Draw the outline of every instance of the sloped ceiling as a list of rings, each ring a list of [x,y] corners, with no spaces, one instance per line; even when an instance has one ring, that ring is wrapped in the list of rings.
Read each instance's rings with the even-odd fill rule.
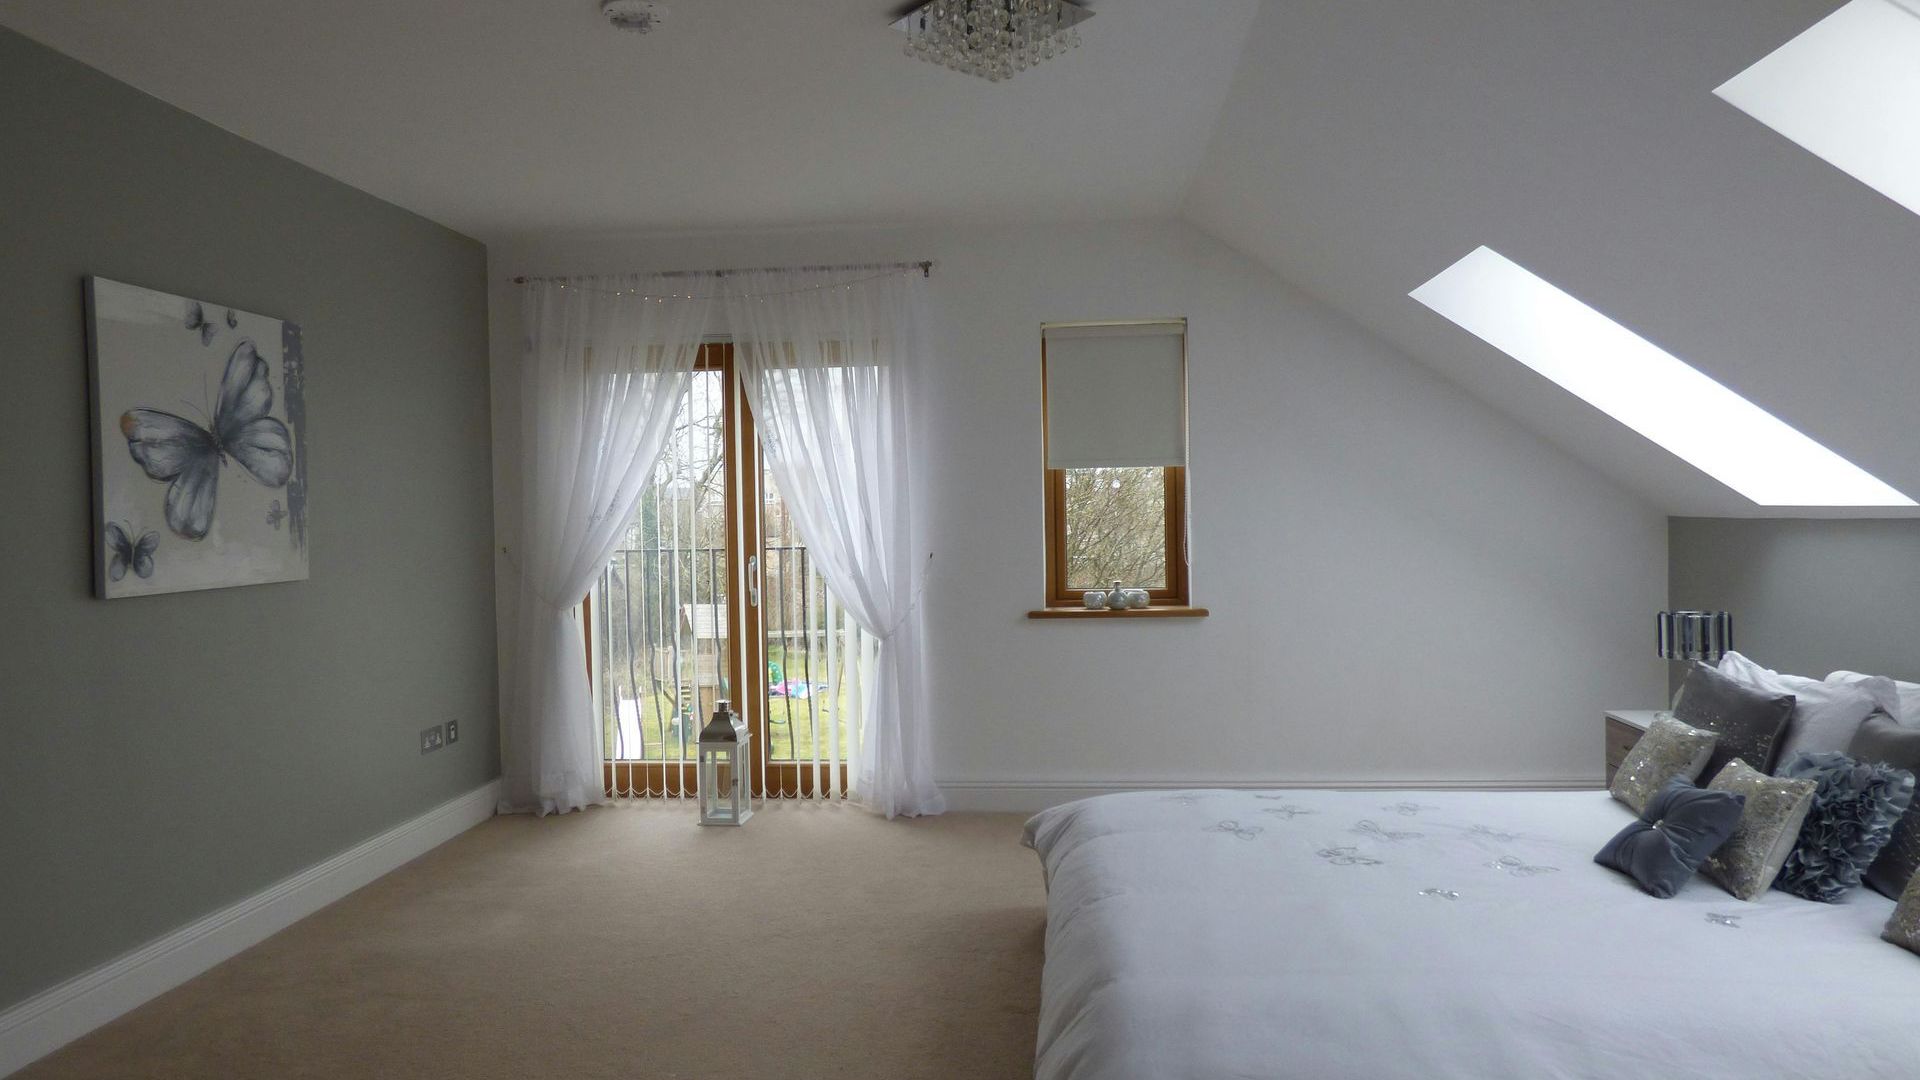
[[[1838,7],[1838,0],[1444,0],[1270,0],[1256,19],[1208,153],[1189,192],[1185,214],[1675,515],[1784,516],[1755,506],[1407,298],[1408,292],[1482,243],[1494,248],[1683,358],[1909,495],[1920,493],[1920,219],[1717,99],[1712,89]]]
[[[1406,293],[1481,243],[1493,247],[1687,360],[1908,494],[1920,496],[1920,219],[1751,120],[1710,91],[1838,6],[1834,0],[1095,0],[1083,49],[996,86],[910,61],[885,21],[904,5],[871,0],[672,0],[666,28],[645,38],[608,31],[589,0],[338,0],[298,5],[237,0],[0,0],[0,22],[271,149],[486,241],[579,230],[663,231],[860,223],[1182,216],[1263,262],[1671,514],[1780,516],[1755,506],[1411,301]]]

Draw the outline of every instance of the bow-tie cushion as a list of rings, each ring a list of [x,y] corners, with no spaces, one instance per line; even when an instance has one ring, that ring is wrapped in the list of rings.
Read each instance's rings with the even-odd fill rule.
[[[1741,820],[1746,798],[1740,793],[1699,788],[1683,777],[1674,777],[1646,804],[1639,818],[1613,837],[1595,857],[1595,862],[1631,876],[1648,894],[1662,899],[1672,897],[1714,852],[1727,841]]]

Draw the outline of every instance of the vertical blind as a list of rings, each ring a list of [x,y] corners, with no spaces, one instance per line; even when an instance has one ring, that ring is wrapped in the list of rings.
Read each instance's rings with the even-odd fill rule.
[[[1158,466],[1184,466],[1186,454],[1185,360],[1185,319],[1148,322],[1045,327],[1046,462],[1049,469]]]

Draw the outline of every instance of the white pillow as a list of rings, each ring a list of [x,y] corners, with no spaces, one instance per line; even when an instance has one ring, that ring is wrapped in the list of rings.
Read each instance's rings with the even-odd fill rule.
[[[1920,726],[1920,683],[1903,682],[1849,671],[1835,671],[1826,678],[1828,682],[1859,684],[1867,687],[1871,692],[1882,693],[1881,684],[1890,684],[1894,689],[1894,693],[1880,700],[1880,706],[1903,725]]]
[[[1774,768],[1789,761],[1800,751],[1845,751],[1862,723],[1883,701],[1897,696],[1891,680],[1871,675],[1858,682],[1831,682],[1776,672],[1761,666],[1737,652],[1729,652],[1720,661],[1719,672],[1737,681],[1773,693],[1791,693],[1797,698],[1789,725],[1775,759]]]

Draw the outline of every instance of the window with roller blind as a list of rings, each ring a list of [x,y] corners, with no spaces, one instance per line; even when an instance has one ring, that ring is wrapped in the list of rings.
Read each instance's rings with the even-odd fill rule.
[[[1199,614],[1190,607],[1186,498],[1186,320],[1170,320],[1045,324],[1042,335],[1046,508],[1046,610],[1035,614],[1082,612],[1084,591],[1110,589],[1113,582],[1147,591],[1152,603],[1148,611],[1111,614]]]

